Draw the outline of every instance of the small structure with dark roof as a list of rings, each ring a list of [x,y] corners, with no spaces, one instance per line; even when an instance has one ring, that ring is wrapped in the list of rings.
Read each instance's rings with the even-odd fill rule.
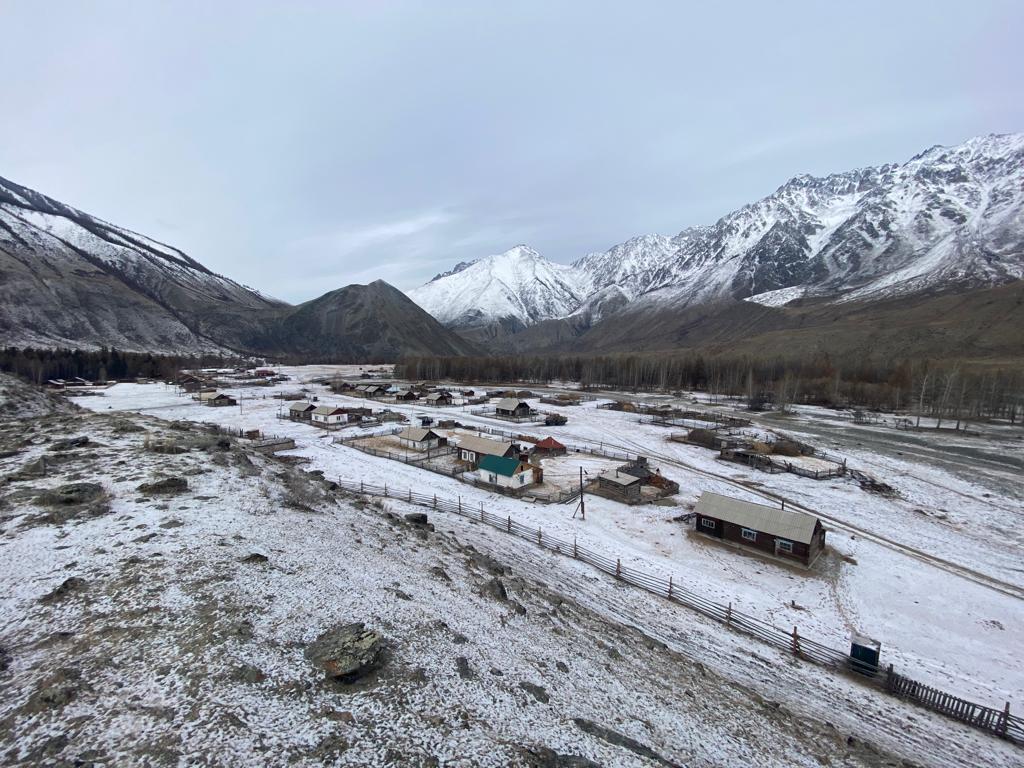
[[[809,567],[823,550],[825,542],[825,530],[818,518],[802,512],[740,500],[704,491],[695,508],[695,524],[697,532],[733,545],[773,556]]]
[[[564,455],[568,452],[566,446],[549,436],[537,442],[534,446],[532,453],[537,455],[554,456],[559,456]]]
[[[612,470],[598,475],[598,488],[610,497],[627,502],[640,502],[643,482],[640,478],[619,470]]]
[[[310,421],[312,417],[312,413],[317,407],[310,402],[294,402],[289,405],[288,410],[288,418],[297,421]]]
[[[434,406],[449,406],[453,404],[453,399],[451,394],[446,391],[437,391],[429,393],[424,399],[427,405]]]
[[[499,418],[514,420],[521,420],[530,418],[536,416],[536,411],[530,407],[529,403],[523,399],[506,397],[498,401],[495,406],[495,415]]]

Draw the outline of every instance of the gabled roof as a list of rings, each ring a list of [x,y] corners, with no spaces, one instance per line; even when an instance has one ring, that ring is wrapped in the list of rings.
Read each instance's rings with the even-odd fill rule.
[[[289,405],[289,410],[293,412],[308,412],[316,409],[316,406],[308,402],[296,402]]]
[[[479,466],[481,470],[509,477],[524,471],[528,471],[528,467],[516,458],[487,455],[480,460]]]
[[[467,450],[477,454],[484,455],[503,456],[515,447],[512,442],[501,442],[485,438],[473,436],[459,436],[458,441],[458,448],[461,450]]]
[[[411,427],[407,427],[397,434],[401,438],[407,439],[416,442],[421,442],[426,440],[439,439],[439,435],[430,429]]]
[[[451,399],[450,393],[444,392],[434,392],[427,395],[426,400],[436,400],[444,398]]]
[[[549,450],[554,449],[565,449],[565,446],[553,438],[549,436],[536,443],[536,447]]]
[[[314,414],[323,415],[333,415],[340,412],[344,412],[343,407],[323,405],[315,408],[313,412]]]
[[[727,522],[774,536],[806,544],[811,543],[818,519],[811,515],[796,511],[744,501],[708,492],[703,492],[694,510],[698,514]]]
[[[529,404],[526,400],[515,398],[503,398],[496,403],[496,409],[503,410],[515,410],[519,405],[523,405],[529,408]]]

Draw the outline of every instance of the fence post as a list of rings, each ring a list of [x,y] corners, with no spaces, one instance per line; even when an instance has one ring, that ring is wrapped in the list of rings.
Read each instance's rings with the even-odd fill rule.
[[[796,625],[794,626],[792,636],[792,651],[794,655],[800,655],[799,637]]]
[[[458,510],[458,514],[462,514],[461,500],[461,496],[457,496]]]
[[[411,488],[409,488],[408,493],[408,500],[410,504],[412,501],[411,495],[412,496]]]
[[[437,505],[437,499],[436,494],[434,494],[433,499],[433,509],[435,509],[436,511]]]
[[[1008,725],[1010,706],[1008,700],[1005,704],[1004,711],[999,715],[995,729],[995,733],[1002,738],[1006,738]]]
[[[668,597],[670,600],[673,596],[673,579],[670,575],[668,582]]]
[[[363,480],[360,480],[360,494],[363,494],[364,492],[364,485]]]
[[[616,578],[621,578],[621,559],[617,558],[616,570],[615,575]]]
[[[386,482],[384,485],[384,497],[387,498],[388,496],[388,490]]]
[[[573,545],[573,555],[574,559],[578,559],[578,554],[577,541],[575,537],[574,536]]]
[[[485,514],[483,504],[481,501],[480,508],[480,518],[481,522],[485,522]]]
[[[727,626],[731,628],[731,623],[732,613],[731,602],[729,602],[727,607],[726,618],[726,622]]]
[[[507,521],[507,532],[511,534],[511,518],[512,517],[508,516]]]
[[[537,536],[538,545],[542,545],[542,531],[540,527],[538,529],[538,538]]]

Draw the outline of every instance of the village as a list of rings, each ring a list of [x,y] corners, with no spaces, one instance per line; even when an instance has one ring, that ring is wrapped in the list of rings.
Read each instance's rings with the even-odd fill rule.
[[[1024,698],[1024,664],[998,651],[1009,628],[1018,625],[1024,585],[1014,574],[1018,541],[993,539],[992,532],[1005,517],[1020,518],[1020,496],[1003,469],[957,471],[929,466],[882,446],[894,430],[883,423],[853,426],[853,415],[799,406],[786,415],[746,413],[737,403],[712,404],[700,393],[653,395],[580,391],[570,385],[496,388],[393,380],[389,369],[364,366],[276,367],[241,371],[191,371],[170,382],[126,382],[104,387],[83,383],[79,404],[98,411],[136,411],[169,420],[206,422],[284,461],[341,484],[375,486],[397,499],[424,495],[502,519],[610,555],[623,569],[635,568],[698,592],[708,600],[865,658],[868,671],[891,664],[932,685],[996,705]],[[993,429],[986,443],[1019,456],[1024,451],[1015,432]],[[944,596],[953,588],[964,598],[954,610]],[[431,522],[460,525],[439,512]],[[952,650],[967,645],[979,651],[966,656]]]

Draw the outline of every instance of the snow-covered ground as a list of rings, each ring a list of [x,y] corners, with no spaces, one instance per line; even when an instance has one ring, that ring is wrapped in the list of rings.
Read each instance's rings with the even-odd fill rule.
[[[630,507],[602,498],[588,497],[586,522],[572,517],[573,505],[537,505],[493,494],[418,468],[379,458],[333,443],[334,434],[274,417],[287,404],[270,397],[274,391],[295,391],[301,381],[326,372],[320,367],[283,369],[296,379],[273,388],[226,389],[241,400],[238,408],[207,408],[163,385],[118,384],[100,397],[82,398],[79,404],[98,411],[137,411],[165,418],[205,421],[293,437],[299,454],[330,478],[382,483],[398,490],[426,491],[488,509],[622,560],[623,564],[675,582],[784,628],[799,627],[801,634],[836,648],[846,648],[852,630],[882,641],[883,662],[914,678],[991,706],[1024,704],[1024,663],[1020,654],[1024,609],[1024,570],[1021,566],[1021,499],[998,482],[1001,470],[977,471],[970,479],[906,452],[884,450],[882,441],[866,446],[847,431],[849,421],[821,409],[800,409],[785,421],[785,431],[848,458],[850,467],[865,470],[900,490],[900,499],[886,499],[866,492],[851,480],[816,481],[787,474],[769,475],[718,461],[710,450],[666,441],[671,429],[638,422],[635,414],[597,409],[595,400],[571,407],[544,406],[567,415],[569,424],[545,431],[563,442],[596,444],[645,455],[681,488],[676,507]],[[688,510],[705,489],[755,501],[776,503],[779,496],[820,513],[829,532],[827,552],[809,574],[722,547],[695,535],[673,518]],[[494,425],[459,408],[431,409],[418,404],[386,406],[408,414],[431,413],[467,424]],[[310,386],[322,403],[367,403],[363,400],[331,394],[325,387]],[[973,438],[980,445],[1005,447],[996,437]],[[820,434],[835,435],[827,444]]]

